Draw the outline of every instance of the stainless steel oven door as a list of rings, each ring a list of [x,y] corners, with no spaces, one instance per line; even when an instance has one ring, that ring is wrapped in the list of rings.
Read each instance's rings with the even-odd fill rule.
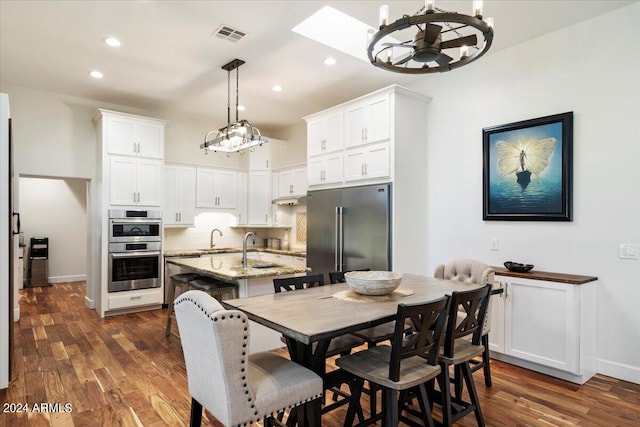
[[[109,275],[108,292],[115,292],[139,289],[152,288],[161,286],[161,279],[162,257],[160,251],[141,251],[137,252],[117,252],[109,253]]]
[[[157,242],[162,240],[161,234],[162,230],[162,222],[158,219],[152,219],[145,218],[141,219],[111,219],[109,222],[109,243],[142,242]]]

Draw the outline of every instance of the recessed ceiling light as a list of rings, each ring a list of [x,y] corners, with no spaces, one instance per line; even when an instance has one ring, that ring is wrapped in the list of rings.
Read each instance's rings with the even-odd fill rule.
[[[238,111],[245,111],[245,109],[246,109],[244,105],[238,105],[237,108]]]
[[[328,66],[331,66],[336,64],[336,59],[332,57],[328,57],[324,59],[324,64]]]
[[[272,87],[273,92],[274,91],[277,92],[281,92],[283,89],[284,88],[280,85],[277,84]]]
[[[103,77],[103,73],[97,70],[93,70],[89,72],[89,75],[93,78],[98,79],[102,79]]]
[[[111,47],[118,47],[122,44],[121,43],[117,38],[113,37],[107,37],[105,38],[104,39],[104,43]]]

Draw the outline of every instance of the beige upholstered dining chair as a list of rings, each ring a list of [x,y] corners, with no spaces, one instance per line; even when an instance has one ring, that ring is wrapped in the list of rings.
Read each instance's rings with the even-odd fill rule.
[[[320,407],[323,390],[323,383],[320,377],[307,368],[275,354],[267,352],[248,354],[249,322],[245,314],[236,310],[225,310],[221,304],[205,292],[194,290],[183,293],[174,302],[176,317],[186,365],[189,392],[192,398],[191,415],[191,426],[200,426],[203,406],[225,426],[245,426],[265,419],[265,426],[271,425],[274,416],[288,409],[310,402],[305,407],[305,411],[297,411],[298,416],[306,415],[312,425],[320,427]]]
[[[471,284],[484,285],[489,284],[493,285],[494,281],[494,270],[486,264],[479,261],[468,259],[458,259],[436,266],[434,273],[435,278],[459,281]],[[488,340],[491,324],[491,299],[489,299],[489,304],[485,318],[482,331],[481,344],[485,347],[481,361],[473,364],[472,373],[483,367],[485,384],[488,388],[492,386],[490,369],[489,346],[489,340]]]

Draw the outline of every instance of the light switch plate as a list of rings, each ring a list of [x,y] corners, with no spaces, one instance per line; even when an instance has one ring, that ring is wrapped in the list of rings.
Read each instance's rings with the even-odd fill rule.
[[[496,238],[492,238],[490,241],[490,250],[494,251],[498,251],[499,249],[498,239]]]
[[[639,244],[619,244],[619,258],[624,259],[633,259],[638,260],[639,256]]]

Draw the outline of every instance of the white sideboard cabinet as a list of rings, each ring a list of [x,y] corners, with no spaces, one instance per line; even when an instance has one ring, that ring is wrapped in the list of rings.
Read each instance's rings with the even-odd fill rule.
[[[597,277],[544,272],[514,273],[500,267],[493,267],[496,271],[495,285],[503,289],[503,293],[493,297],[491,308],[492,327],[489,336],[491,357],[520,366],[577,383],[582,384],[596,373],[596,355]]]

